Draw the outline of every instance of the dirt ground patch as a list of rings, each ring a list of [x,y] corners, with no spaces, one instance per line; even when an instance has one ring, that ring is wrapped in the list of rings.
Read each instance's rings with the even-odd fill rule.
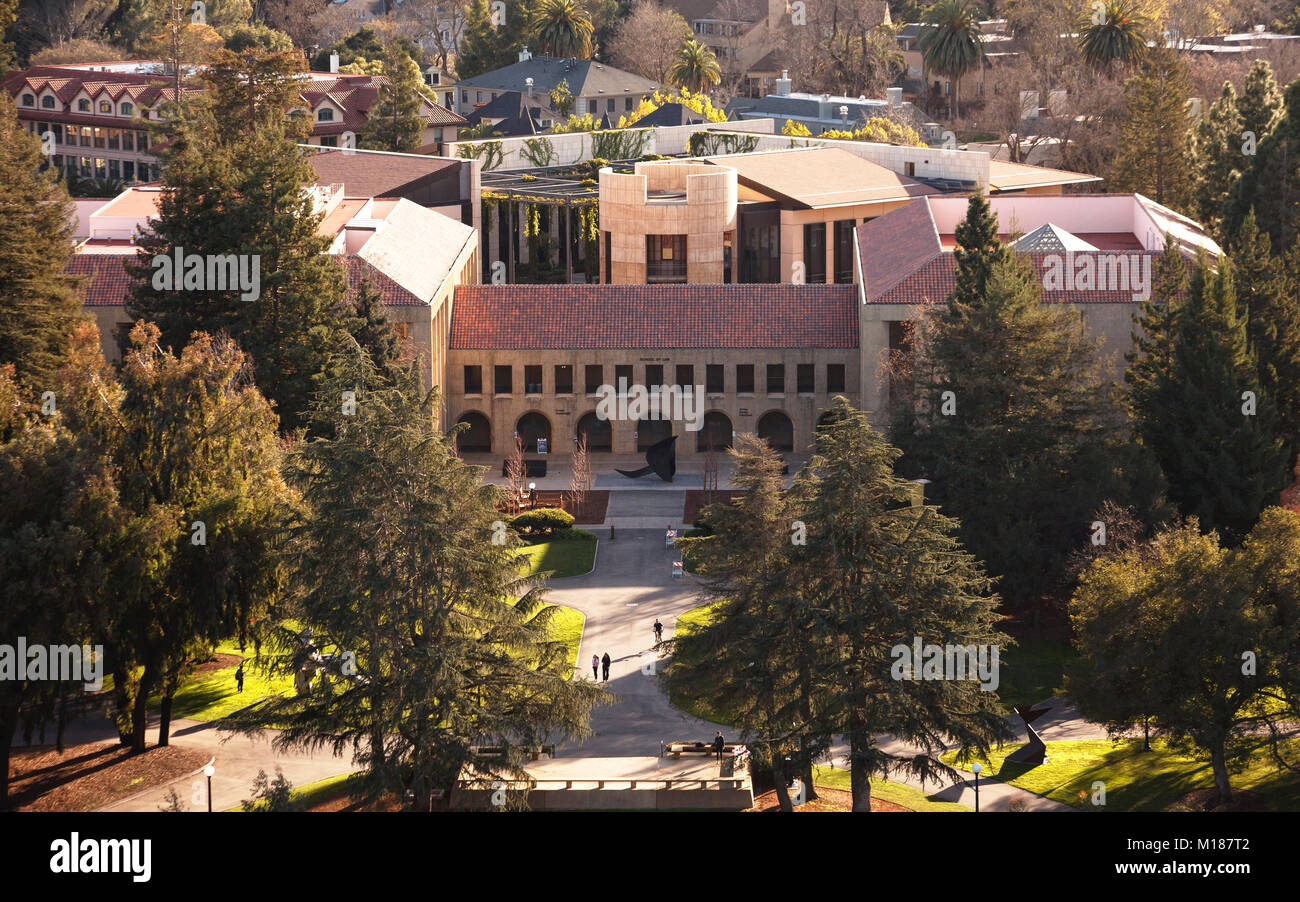
[[[693,524],[701,510],[706,506],[706,496],[704,490],[687,490],[683,515],[683,523]],[[740,497],[744,493],[738,490],[719,490],[716,494],[718,502],[730,501],[735,498]]]
[[[13,749],[10,762],[10,803],[16,810],[80,812],[91,811],[193,772],[208,762],[210,756],[198,751],[176,747],[153,747],[136,756],[115,742],[67,746],[62,755],[53,747]]]
[[[1171,810],[1180,810],[1202,812],[1262,812],[1275,810],[1266,800],[1253,791],[1233,789],[1233,799],[1229,802],[1220,804],[1216,802],[1216,790],[1211,787],[1196,790],[1180,798],[1171,806]]]
[[[852,812],[852,793],[842,790],[819,787],[817,791],[819,798],[808,802],[795,808],[795,813],[816,812]],[[775,790],[770,790],[755,796],[755,807],[747,810],[753,812],[780,812]],[[911,810],[897,804],[882,800],[873,795],[871,807],[872,812],[907,812]]]
[[[216,653],[212,659],[197,666],[193,672],[186,679],[200,679],[215,672],[236,666],[243,660],[240,655],[232,654]]]

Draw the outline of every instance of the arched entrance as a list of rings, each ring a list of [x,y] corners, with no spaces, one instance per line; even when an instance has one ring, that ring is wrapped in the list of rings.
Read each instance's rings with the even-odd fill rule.
[[[554,451],[554,447],[551,441],[551,423],[542,413],[531,411],[521,416],[516,424],[515,430],[522,443],[524,453],[538,453],[538,439],[544,439],[548,446],[548,451]]]
[[[697,434],[697,451],[702,452],[712,451],[719,452],[731,447],[733,426],[729,417],[721,412],[713,411],[705,414],[701,430]]]
[[[790,452],[794,450],[793,424],[790,418],[782,411],[770,411],[760,418],[757,425],[757,431],[758,437],[765,440],[775,450],[779,452]]]
[[[637,446],[639,451],[644,451],[657,442],[669,438],[672,434],[672,420],[643,420],[638,421],[637,430]]]
[[[612,428],[609,420],[599,418],[595,412],[589,412],[579,419],[576,430],[576,434],[585,435],[589,452],[612,452]]]
[[[458,449],[462,453],[490,453],[492,449],[491,425],[487,417],[478,411],[470,411],[461,415],[457,422],[468,424],[469,428],[459,433],[456,440]]]

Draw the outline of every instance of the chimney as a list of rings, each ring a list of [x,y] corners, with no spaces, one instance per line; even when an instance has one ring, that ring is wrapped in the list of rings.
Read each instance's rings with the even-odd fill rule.
[[[886,96],[887,102],[890,107],[900,106],[902,102],[902,97],[903,91],[902,87],[890,87],[886,89]]]
[[[336,53],[331,53],[329,59],[329,72],[337,74],[339,70],[339,55]]]
[[[785,96],[790,94],[792,83],[788,75],[788,70],[782,70],[781,78],[775,80],[775,94]]]
[[[526,45],[522,47],[519,53],[518,62],[524,62],[532,59],[532,55],[529,51]]]

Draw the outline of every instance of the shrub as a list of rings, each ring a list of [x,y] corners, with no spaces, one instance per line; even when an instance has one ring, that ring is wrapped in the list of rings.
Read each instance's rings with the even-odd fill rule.
[[[562,529],[552,534],[551,539],[558,541],[576,541],[597,540],[595,534],[587,530],[575,528],[573,529]]]
[[[511,527],[520,533],[531,536],[548,535],[555,530],[567,530],[571,528],[575,518],[570,514],[562,510],[554,508],[538,508],[516,515],[510,522]]]

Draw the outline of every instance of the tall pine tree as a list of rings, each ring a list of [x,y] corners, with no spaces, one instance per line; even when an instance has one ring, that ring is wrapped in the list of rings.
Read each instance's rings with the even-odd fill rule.
[[[5,236],[0,245],[0,364],[13,364],[19,385],[36,395],[53,389],[54,374],[66,357],[70,330],[82,316],[77,280],[65,272],[72,255],[73,207],[53,169],[41,170],[44,159],[39,141],[27,134],[18,121],[9,94],[0,91],[0,228]]]
[[[1274,248],[1287,248],[1295,241],[1300,221],[1300,79],[1286,87],[1284,113],[1270,134],[1258,141],[1255,154],[1235,184],[1225,207],[1223,229],[1225,235],[1237,234],[1250,210],[1254,210],[1260,231],[1268,235]]]
[[[1275,400],[1261,387],[1256,360],[1249,347],[1245,317],[1239,311],[1231,263],[1221,259],[1216,271],[1202,254],[1192,274],[1186,296],[1174,314],[1172,350],[1166,365],[1155,364],[1150,392],[1132,396],[1138,434],[1158,460],[1167,481],[1169,497],[1185,516],[1196,516],[1205,530],[1217,529],[1228,542],[1237,543],[1251,529],[1263,508],[1276,502],[1284,483],[1287,449],[1279,438]]]
[[[1193,161],[1191,131],[1187,107],[1191,87],[1186,63],[1169,47],[1155,47],[1144,58],[1141,71],[1125,84],[1127,99],[1120,143],[1109,180],[1112,191],[1139,192],[1179,212],[1189,210],[1194,198],[1196,169]]]
[[[302,427],[316,377],[344,334],[346,279],[342,268],[326,253],[331,239],[319,234],[313,196],[303,188],[315,182],[315,173],[296,145],[310,127],[303,117],[285,115],[300,85],[297,60],[291,53],[249,54],[226,54],[207,71],[212,97],[174,117],[163,127],[171,145],[163,152],[165,189],[158,220],[140,242],[142,253],[132,270],[136,278],[129,312],[158,323],[165,346],[181,347],[195,331],[230,334],[251,357],[258,387],[274,402],[285,431]],[[239,290],[212,286],[174,288],[156,280],[155,256],[173,255],[178,247],[187,254],[230,255],[258,268],[258,296],[244,301]]]
[[[1236,92],[1231,82],[1225,80],[1219,99],[1215,101],[1197,126],[1195,137],[1197,180],[1195,202],[1200,221],[1206,226],[1214,227],[1222,213],[1224,203],[1244,164],[1242,150],[1242,120],[1238,108]]]
[[[419,68],[406,52],[396,44],[390,44],[385,50],[383,65],[384,80],[379,89],[377,98],[366,125],[358,137],[360,147],[395,152],[414,153],[420,149],[423,124],[419,114],[423,103],[422,84]]]

